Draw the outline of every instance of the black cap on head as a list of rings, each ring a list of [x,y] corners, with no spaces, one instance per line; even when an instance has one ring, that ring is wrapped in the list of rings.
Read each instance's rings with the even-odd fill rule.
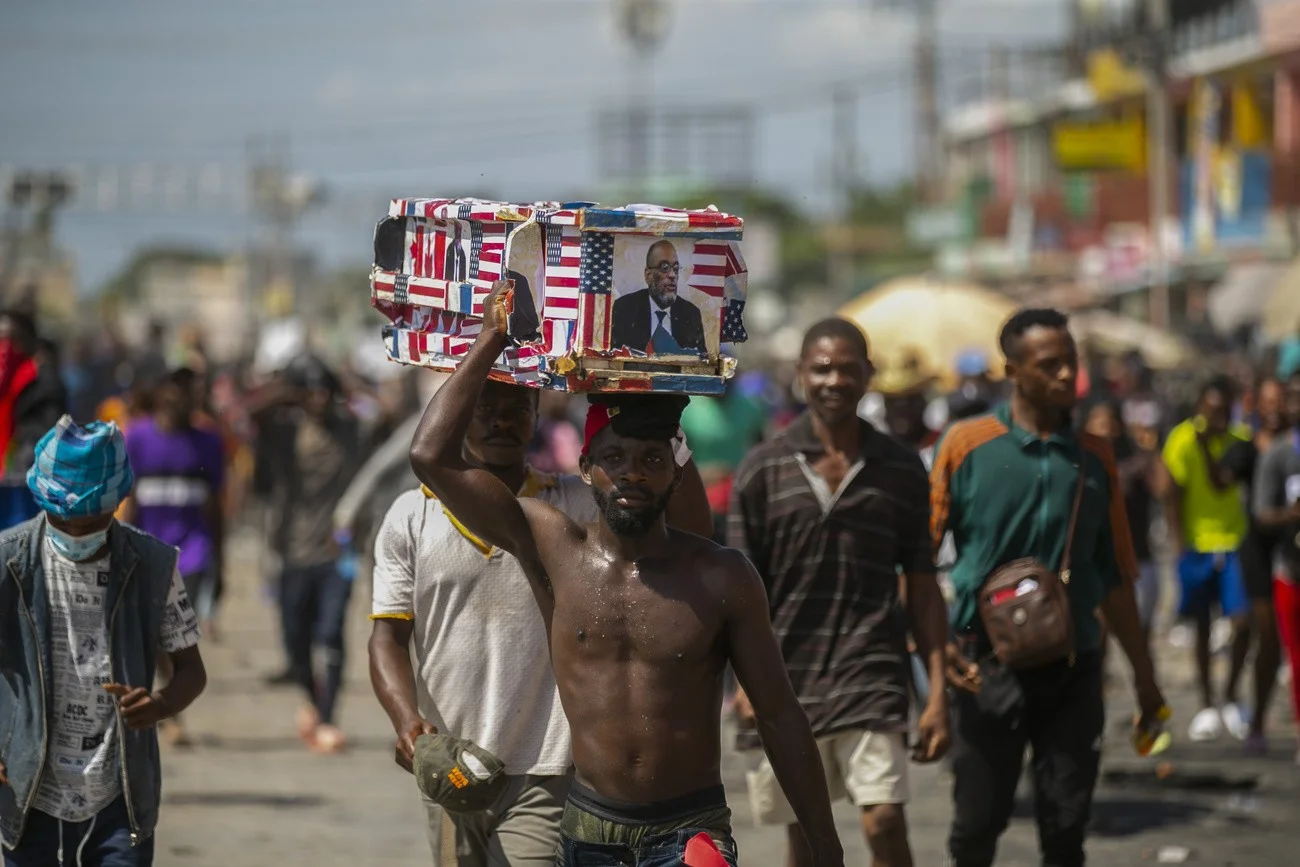
[[[594,394],[589,396],[589,403],[596,407],[604,407],[609,413],[608,424],[618,436],[650,440],[671,440],[677,433],[682,415],[689,402],[689,397],[678,394],[634,394]]]

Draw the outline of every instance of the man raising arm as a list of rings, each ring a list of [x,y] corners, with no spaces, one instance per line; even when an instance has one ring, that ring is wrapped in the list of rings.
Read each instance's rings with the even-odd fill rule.
[[[631,864],[681,855],[688,840],[705,833],[734,865],[736,856],[721,779],[720,708],[724,668],[730,660],[744,685],[763,693],[755,703],[762,725],[772,730],[769,748],[819,864],[842,864],[815,743],[786,678],[772,677],[778,658],[760,582],[744,558],[705,539],[666,527],[663,511],[683,477],[671,447],[685,400],[674,396],[612,396],[594,404],[588,418],[582,469],[601,513],[598,521],[584,527],[539,500],[519,499],[492,474],[467,462],[460,448],[487,376],[506,344],[504,297],[500,286],[486,303],[484,328],[456,372],[433,399],[411,445],[415,471],[471,533],[515,556],[527,576],[550,633],[550,650],[561,701],[572,730],[576,778],[561,825],[561,857],[567,864],[592,853],[616,853]]]
[[[570,732],[557,696],[545,626],[538,614],[527,579],[516,560],[475,537],[427,488],[418,487],[399,496],[386,515],[375,543],[370,669],[375,693],[392,721],[397,738],[396,762],[411,772],[419,736],[437,731],[443,739],[465,739],[502,761],[509,782],[488,811],[450,811],[461,856],[485,867],[550,867],[558,844],[560,820],[571,781]],[[542,473],[526,461],[538,418],[538,389],[491,381],[483,387],[463,445],[466,455],[519,495],[547,502],[580,524],[598,520],[598,512],[586,484],[578,475]],[[699,535],[711,528],[707,494],[690,460],[666,513],[668,524]],[[430,843],[436,859],[442,851],[443,808],[434,801],[428,807]]]

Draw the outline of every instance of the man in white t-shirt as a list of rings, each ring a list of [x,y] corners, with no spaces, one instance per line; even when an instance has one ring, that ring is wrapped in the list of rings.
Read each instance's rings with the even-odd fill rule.
[[[154,725],[186,708],[202,690],[207,680],[198,648],[199,630],[176,564],[175,549],[133,528],[117,524],[112,514],[131,488],[133,476],[121,434],[113,424],[95,423],[82,429],[66,415],[39,445],[27,482],[44,514],[0,536],[0,554],[16,580],[0,582],[0,707],[20,709],[0,739],[0,827],[4,836],[4,867],[31,867],[68,864],[144,867],[151,864],[161,778]],[[159,648],[172,660],[174,673],[166,688],[151,690]]]
[[[510,782],[491,809],[475,814],[452,814],[459,867],[547,867],[554,863],[561,819],[571,780],[570,732],[557,694],[546,632],[528,581],[515,558],[482,542],[460,524],[426,488],[402,494],[388,512],[376,540],[370,649],[372,684],[398,735],[396,761],[410,771],[416,737],[435,732],[471,740],[503,761]],[[542,474],[529,468],[525,458],[536,427],[538,391],[491,381],[485,387],[465,441],[465,453],[523,496],[541,498],[583,524],[598,519],[590,488],[578,476]],[[669,508],[669,517],[679,527],[706,536],[713,526],[703,485],[692,463]],[[435,861],[440,857],[443,810],[428,800],[429,834]],[[408,648],[414,637],[414,666]]]

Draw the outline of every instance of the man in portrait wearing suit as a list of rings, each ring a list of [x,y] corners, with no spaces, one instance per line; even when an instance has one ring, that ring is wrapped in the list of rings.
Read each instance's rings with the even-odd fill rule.
[[[667,240],[661,240],[648,247],[645,269],[646,288],[620,297],[613,303],[611,347],[623,346],[653,354],[669,354],[679,351],[706,351],[701,313],[696,305],[678,296],[677,285],[681,269],[674,244]]]

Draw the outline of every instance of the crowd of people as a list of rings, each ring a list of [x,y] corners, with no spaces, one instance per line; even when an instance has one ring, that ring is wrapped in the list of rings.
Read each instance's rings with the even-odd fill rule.
[[[271,369],[216,367],[193,332],[170,345],[157,328],[139,350],[80,348],[64,360],[24,313],[0,312],[0,442],[4,456],[1,551],[15,578],[0,585],[0,698],[14,719],[0,734],[0,819],[5,865],[149,865],[161,783],[157,735],[186,744],[182,714],[205,688],[198,638],[218,639],[230,539],[238,527],[256,529],[270,554],[266,585],[278,610],[285,665],[266,680],[302,694],[295,730],[309,750],[333,755],[349,745],[337,718],[352,594],[369,589],[371,684],[396,733],[395,761],[419,783],[435,864],[450,843],[462,865],[738,863],[721,766],[724,714],[736,719],[736,748],[765,753],[745,784],[755,821],[786,828],[789,865],[843,863],[830,804],[851,801],[876,865],[912,865],[907,822],[909,764],[946,760],[954,778],[949,853],[955,867],[992,865],[1029,751],[1044,864],[1080,866],[1100,762],[1110,637],[1130,664],[1138,731],[1156,731],[1168,713],[1150,651],[1166,608],[1160,564],[1170,562],[1178,589],[1176,612],[1192,629],[1200,708],[1187,723],[1192,742],[1235,736],[1251,754],[1266,754],[1268,706],[1285,667],[1300,707],[1300,376],[1209,380],[1184,414],[1135,355],[1087,370],[1062,312],[1022,309],[1002,329],[1002,359],[962,353],[950,386],[917,355],[877,369],[868,336],[847,319],[823,319],[807,331],[796,363],[745,370],[719,399],[612,395],[576,399],[490,380],[489,371],[505,345],[505,315],[492,296],[481,334],[452,376],[413,371],[372,383],[303,349]],[[1216,617],[1230,624],[1228,679],[1213,683]]]

